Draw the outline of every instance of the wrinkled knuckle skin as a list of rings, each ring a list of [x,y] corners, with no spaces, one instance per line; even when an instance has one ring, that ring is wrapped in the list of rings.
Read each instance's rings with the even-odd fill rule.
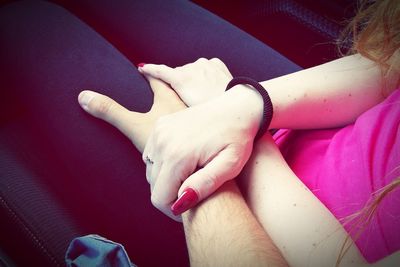
[[[219,64],[223,64],[222,60],[216,57],[213,58],[209,61],[212,61]]]
[[[207,188],[217,189],[217,188],[220,183],[219,178],[215,175],[208,172],[204,173],[205,177],[204,181],[207,186]]]
[[[202,63],[208,62],[208,60],[206,58],[202,57],[198,59],[197,62]]]
[[[161,121],[157,121],[157,122],[154,128],[154,142],[156,145],[161,144],[163,144],[166,140],[168,143],[168,125],[165,123]]]
[[[110,100],[107,99],[105,100],[96,101],[94,104],[94,112],[98,115],[103,116],[107,116],[112,108],[113,104]]]
[[[146,171],[146,179],[147,181],[151,186],[152,180],[150,173],[150,171],[147,166]]]
[[[145,164],[146,162],[146,157],[149,155],[145,155],[143,152],[142,156],[142,160]]]
[[[174,161],[180,158],[181,158],[181,154],[182,154],[177,146],[171,145],[170,145],[166,147],[164,155],[166,156],[164,157],[170,161]]]
[[[232,169],[233,169],[240,163],[239,156],[233,155],[227,159],[226,164],[228,166]]]
[[[168,136],[165,135],[167,134],[159,134],[155,140],[154,145],[156,149],[158,152],[159,153],[165,156],[166,152],[169,148],[170,147],[169,143],[170,144]]]
[[[162,71],[160,69],[156,69],[154,72],[155,75],[157,76],[161,75]]]

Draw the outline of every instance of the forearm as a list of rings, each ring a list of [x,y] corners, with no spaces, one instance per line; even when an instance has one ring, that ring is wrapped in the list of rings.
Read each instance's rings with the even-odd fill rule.
[[[358,55],[353,55],[336,60],[328,63],[270,80],[261,83],[268,91],[274,106],[274,115],[271,124],[271,128],[306,129],[317,128],[327,128],[343,126],[353,122],[362,113],[383,100],[384,96],[382,85],[383,85],[380,68],[374,63]]]
[[[249,207],[260,223],[269,234],[274,243],[280,250],[290,266],[334,266],[340,252],[341,247],[347,235],[343,227],[323,204],[314,195],[289,168],[270,135],[266,134],[255,146],[251,157],[241,174],[239,178],[241,189]],[[365,262],[355,246],[351,246],[344,258],[341,266],[361,266]]]
[[[234,180],[226,183],[215,193],[196,207],[187,212],[182,215],[190,258],[191,266],[287,266],[285,261],[267,234],[257,221],[245,202]]]

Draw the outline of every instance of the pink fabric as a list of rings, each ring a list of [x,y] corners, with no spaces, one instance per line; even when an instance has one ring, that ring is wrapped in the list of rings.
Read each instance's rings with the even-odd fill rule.
[[[362,114],[354,124],[339,129],[317,130],[279,130],[274,137],[288,163],[295,173],[303,182],[333,214],[340,221],[362,209],[370,198],[372,193],[378,190],[400,176],[400,89],[397,89],[383,102]],[[345,228],[351,235],[362,254],[368,262],[375,262],[400,249],[400,188],[398,188],[383,200],[378,209],[376,215],[369,225],[365,226],[360,236],[356,238],[357,229],[351,223],[343,224]]]

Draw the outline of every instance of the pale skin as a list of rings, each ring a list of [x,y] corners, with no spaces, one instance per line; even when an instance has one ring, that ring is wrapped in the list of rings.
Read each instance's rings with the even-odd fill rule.
[[[390,88],[382,89],[383,82],[380,68],[373,62],[357,54],[351,56],[345,57],[311,68],[273,79],[265,81],[261,83],[268,91],[274,103],[274,116],[271,124],[271,128],[279,129],[283,128],[292,129],[311,129],[341,127],[352,123],[362,113],[381,102],[396,88],[395,83],[398,77],[390,77],[393,79],[387,83]],[[297,114],[294,120],[292,114]]]
[[[283,258],[292,266],[334,266],[341,246],[347,236],[341,225],[325,207],[300,181],[289,168],[269,135],[265,135],[255,146],[251,157],[241,175],[240,180],[246,203],[234,182],[229,182],[220,187],[216,193],[182,216],[186,233],[192,266],[201,265],[219,266],[240,265],[278,266],[286,264]],[[141,152],[156,117],[185,108],[181,103],[178,109],[165,104],[165,107],[152,109],[161,111],[141,115],[129,112],[108,98],[97,94],[85,109],[90,113],[113,124],[129,137]],[[322,66],[325,70],[317,68],[265,82],[279,110],[274,118],[273,125],[278,126],[285,122],[284,110],[290,110],[290,101],[284,98],[288,91],[295,95],[293,86],[302,86],[298,79],[305,81],[307,76],[311,79],[329,70],[334,70],[338,65],[334,62],[329,65]],[[327,127],[342,125],[352,122],[364,110],[383,100],[380,88],[371,86],[362,87],[363,82],[361,73],[356,88],[360,88],[359,99],[363,104],[357,108],[351,109],[346,113],[342,112],[317,127]],[[318,87],[331,88],[320,92],[315,98],[305,97],[309,101],[321,101],[321,105],[315,105],[315,109],[321,108],[320,112],[332,112],[322,103],[340,104],[346,95],[350,98],[359,91],[349,92],[351,84],[333,79],[324,79],[327,83],[314,83],[306,85],[307,91]],[[342,261],[342,266],[362,266],[367,264],[353,245]],[[376,266],[390,266],[400,261],[399,252],[377,263]],[[298,105],[299,112],[304,111],[302,124],[298,124],[292,128],[305,128],[308,122],[307,117],[319,110],[310,111]],[[272,93],[275,87],[286,91],[282,92],[280,103],[278,90]],[[230,246],[232,240],[242,240],[238,246]],[[152,87],[166,86],[162,83],[156,85],[153,80]],[[371,85],[370,75],[364,84]],[[299,99],[305,92],[299,90]],[[374,80],[376,85],[380,84],[380,79]],[[336,70],[329,74],[342,73]],[[371,71],[371,65],[364,70]],[[368,92],[360,89],[368,87]],[[303,80],[298,75],[305,75]],[[376,70],[371,73],[379,74]],[[235,214],[234,221],[231,214]],[[224,248],[222,252],[219,248]]]
[[[186,188],[194,189],[199,200],[207,198],[223,183],[237,176],[244,166],[251,153],[253,140],[259,126],[262,114],[262,98],[250,87],[239,85],[224,93],[226,85],[232,77],[224,63],[216,58],[209,60],[202,58],[193,63],[174,68],[163,65],[147,64],[139,68],[139,71],[160,79],[170,84],[182,99],[190,108],[182,112],[164,116],[156,123],[144,150],[143,159],[150,157],[155,164],[147,164],[147,172],[155,189],[152,195],[152,202],[160,210],[169,216],[172,205],[177,196],[181,196]],[[352,122],[363,112],[382,101],[391,91],[382,89],[381,70],[375,63],[358,55],[352,55],[312,68],[262,82],[269,92],[274,108],[271,128],[308,129],[344,126]],[[191,140],[191,142],[182,142],[182,140]]]
[[[288,266],[281,254],[248,207],[235,181],[229,181],[220,187],[216,193],[193,209],[182,215],[189,253],[191,266]],[[158,79],[147,77],[154,93],[154,102],[150,111],[144,114],[129,111],[108,97],[95,93],[94,97],[90,100],[88,105],[81,105],[89,113],[112,124],[132,140],[137,149],[142,152],[150,131],[153,127],[157,118],[163,115],[178,111],[187,107],[170,87]],[[79,98],[80,104],[88,94],[81,93]]]

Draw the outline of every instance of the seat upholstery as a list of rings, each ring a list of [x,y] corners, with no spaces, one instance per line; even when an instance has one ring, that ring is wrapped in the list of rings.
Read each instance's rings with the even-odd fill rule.
[[[110,234],[109,238],[118,238],[114,241],[125,241],[130,255],[139,255],[139,266],[152,266],[156,262],[180,266],[187,264],[187,252],[184,246],[183,232],[178,225],[163,219],[149,223],[148,221],[139,219],[134,220],[116,207],[108,206],[103,211],[101,206],[106,201],[116,201],[111,199],[102,200],[91,198],[97,190],[89,190],[92,185],[81,182],[77,176],[70,184],[68,173],[63,173],[64,162],[61,156],[54,152],[57,144],[48,144],[46,134],[41,135],[35,124],[28,124],[32,133],[20,127],[24,123],[24,107],[16,107],[6,103],[0,107],[0,246],[19,266],[62,266],[66,247],[72,238],[83,234],[104,232]],[[108,26],[91,11],[96,8],[96,1],[67,1],[59,0],[54,2],[66,8],[81,20],[89,23],[100,34]],[[293,19],[292,16],[302,17],[306,11],[295,6],[295,12],[291,8],[291,1],[281,2],[286,7],[278,6],[266,6],[261,2],[254,2],[251,6],[252,10],[263,10],[262,19],[273,16],[273,20],[281,21],[283,17]],[[162,237],[152,236],[148,239],[157,240],[159,246],[167,247],[165,253],[155,256],[151,251],[151,244],[141,244],[134,239],[145,240],[145,235],[151,235],[147,230],[136,230],[137,237],[130,235],[124,239],[133,221],[137,225],[145,224],[150,229],[159,228],[159,232],[165,232],[168,239],[163,241]],[[124,188],[116,185],[113,189],[120,203],[129,200],[123,198],[130,195],[136,199],[148,198],[148,192],[140,192],[136,197],[128,190],[122,193],[117,193]],[[330,24],[305,31],[320,31],[329,38],[336,34],[337,28]],[[124,51],[123,42],[109,35],[110,43]],[[37,168],[39,162],[48,162],[48,169]],[[85,186],[89,192],[87,196],[76,196],[75,192],[85,192]],[[150,203],[144,203],[140,213],[150,209]],[[144,173],[143,165],[134,169],[134,173]],[[157,211],[151,210],[149,217],[158,218]],[[273,7],[285,16],[274,16]],[[118,228],[113,227],[113,220],[119,221]],[[130,146],[129,141],[125,140],[121,146]],[[136,183],[142,188],[146,181],[141,181]],[[257,28],[260,22],[255,21],[253,26]],[[125,218],[130,218],[125,222],[119,222]],[[173,250],[177,255],[170,256]],[[137,153],[131,157],[139,157]],[[123,164],[130,164],[129,160]],[[130,257],[134,261],[138,258]],[[33,149],[26,150],[27,146]]]

